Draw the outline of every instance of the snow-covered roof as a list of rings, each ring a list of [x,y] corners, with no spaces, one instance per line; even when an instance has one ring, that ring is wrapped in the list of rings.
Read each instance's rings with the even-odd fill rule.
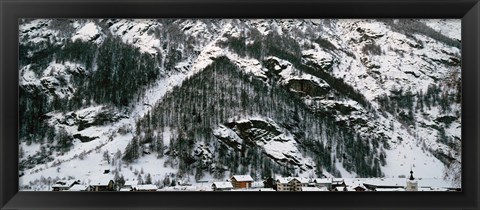
[[[279,177],[281,178],[277,178],[276,182],[282,184],[288,184],[288,183],[291,179],[291,177]]]
[[[309,179],[307,178],[295,177],[294,176],[292,180],[298,180],[300,183],[305,184],[309,183]]]
[[[54,185],[53,183],[52,187],[59,188],[67,188],[71,186],[75,183],[80,183],[80,181],[78,180],[61,180],[57,181]]]
[[[322,188],[314,187],[302,187],[302,191],[328,191],[327,188],[323,187]]]
[[[134,186],[138,185],[138,180],[128,180],[127,182],[126,180],[124,186]]]
[[[232,176],[232,179],[236,179],[234,180],[242,182],[245,181],[249,181],[253,182],[254,181],[252,177],[249,175],[236,175]]]
[[[68,190],[71,191],[85,191],[89,188],[88,187],[87,185],[81,185],[77,184],[73,186]]]
[[[215,188],[220,189],[229,189],[233,188],[233,184],[232,186],[231,182],[213,182],[215,183],[211,184],[215,186]]]
[[[232,191],[247,191],[251,192],[266,191],[275,191],[274,189],[270,188],[239,188],[237,189],[232,189]]]
[[[112,181],[113,181],[111,177],[109,176],[101,176],[94,178],[90,183],[90,185],[97,186],[108,186],[111,180]]]
[[[344,179],[339,178],[335,178],[331,181],[334,182],[341,182],[339,183],[344,182]]]
[[[381,178],[383,179],[379,179],[365,180],[364,183],[365,184],[373,185],[378,187],[387,186],[395,186],[402,187],[406,186],[406,182],[407,180],[403,178]]]
[[[137,190],[156,190],[158,189],[156,185],[150,184],[147,184],[143,185],[138,185],[136,186]]]
[[[345,183],[350,186],[358,186],[359,184],[372,185],[374,186],[386,188],[391,187],[405,187],[408,180],[408,178],[356,178],[348,179],[350,178],[345,178]],[[417,178],[419,179],[415,179],[418,183],[419,188],[420,187],[430,187],[447,188],[451,187],[451,184],[446,181],[442,179],[430,178]]]
[[[332,180],[327,178],[316,178],[312,180],[314,181],[312,182],[326,184],[331,184],[332,182]]]
[[[286,184],[294,180],[298,180],[300,183],[304,184],[309,183],[309,179],[308,178],[294,177],[279,177],[281,178],[277,178],[277,183]]]

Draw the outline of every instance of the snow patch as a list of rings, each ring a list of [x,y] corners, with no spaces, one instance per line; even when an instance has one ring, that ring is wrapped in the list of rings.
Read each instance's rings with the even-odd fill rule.
[[[71,39],[74,43],[74,41],[79,40],[85,42],[89,42],[93,41],[97,44],[101,44],[103,41],[103,39],[101,31],[98,26],[95,23],[91,22],[86,24],[76,32],[74,36],[73,35]]]

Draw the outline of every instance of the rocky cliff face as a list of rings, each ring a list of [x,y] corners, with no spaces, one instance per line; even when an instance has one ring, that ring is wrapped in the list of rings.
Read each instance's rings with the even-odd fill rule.
[[[420,177],[442,177],[444,167],[461,160],[461,45],[459,20],[204,20],[125,20],[109,19],[105,20],[23,20],[19,26],[20,54],[19,80],[20,90],[20,160],[23,186],[45,177],[74,177],[87,180],[106,167],[114,168],[117,176],[136,177],[141,167],[159,181],[173,173],[177,179],[212,177],[220,179],[234,173],[249,173],[258,179],[275,174],[310,176],[377,177],[406,175],[412,166]],[[80,172],[72,166],[90,162],[99,163],[87,172]]]

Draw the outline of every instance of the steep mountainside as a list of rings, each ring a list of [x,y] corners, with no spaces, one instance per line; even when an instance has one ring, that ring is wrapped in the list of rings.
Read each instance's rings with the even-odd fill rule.
[[[57,179],[76,178],[87,184],[108,169],[117,181],[138,179],[161,186],[170,185],[172,181],[187,182],[204,179],[222,180],[233,174],[249,174],[258,180],[277,175],[296,175],[306,177],[404,177],[412,167],[419,178],[442,178],[453,164],[461,164],[461,59],[460,20],[411,20],[405,19],[349,20],[189,20],[185,19],[133,20],[114,19],[96,20],[49,20],[22,20],[19,27],[20,53],[19,67],[20,119],[19,133],[21,188],[27,190],[48,190],[49,184]]]

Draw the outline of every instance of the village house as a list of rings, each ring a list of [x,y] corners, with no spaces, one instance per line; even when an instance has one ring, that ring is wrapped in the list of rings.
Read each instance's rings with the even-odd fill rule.
[[[136,185],[138,186],[134,187],[134,191],[157,191],[158,187],[156,185],[150,184],[146,184],[144,185]]]
[[[333,189],[339,187],[346,187],[346,185],[344,179],[332,179],[332,184],[331,188]]]
[[[97,179],[93,180],[90,184],[92,191],[113,191],[114,189],[114,182],[111,178],[107,177],[98,177]]]
[[[378,180],[370,180],[363,182],[363,184],[368,190],[375,191],[379,191],[388,190],[392,191],[396,189],[405,189],[405,183],[404,179],[397,179],[393,178],[389,179],[385,178],[382,178]]]
[[[213,182],[212,187],[213,191],[228,191],[233,189],[233,186],[231,182]]]
[[[309,180],[305,178],[293,177],[287,177],[285,178],[281,177],[283,178],[278,178],[276,183],[277,185],[277,191],[302,191],[303,186],[304,187],[308,187],[309,183]]]
[[[73,185],[68,191],[91,191],[91,190],[90,186],[86,185],[85,185],[75,184],[77,185]]]
[[[309,181],[309,180],[305,178],[293,177],[289,182],[290,187],[290,191],[302,191],[303,186],[304,187],[308,187]]]
[[[338,186],[334,188],[333,187],[333,191],[348,191],[350,190],[346,187],[348,186]]]
[[[332,181],[331,179],[323,178],[324,179],[320,178],[313,179],[313,182],[310,184],[313,186],[321,188],[324,187],[328,189],[328,190],[332,190]]]
[[[281,177],[276,180],[277,191],[290,191],[290,187],[289,183],[290,179],[288,178]]]
[[[234,188],[249,188],[251,187],[253,182],[254,182],[253,178],[249,175],[235,175],[231,177],[231,182]]]
[[[77,184],[80,184],[80,180],[60,180],[56,182],[52,186],[53,191],[64,191],[68,190],[73,186]]]
[[[354,188],[353,189],[357,192],[362,192],[367,190],[367,188],[366,188],[363,184],[359,185]]]
[[[125,182],[123,186],[121,190],[120,188],[120,191],[134,191],[132,190],[136,189],[137,185],[139,184],[138,180],[129,180],[125,181]]]

